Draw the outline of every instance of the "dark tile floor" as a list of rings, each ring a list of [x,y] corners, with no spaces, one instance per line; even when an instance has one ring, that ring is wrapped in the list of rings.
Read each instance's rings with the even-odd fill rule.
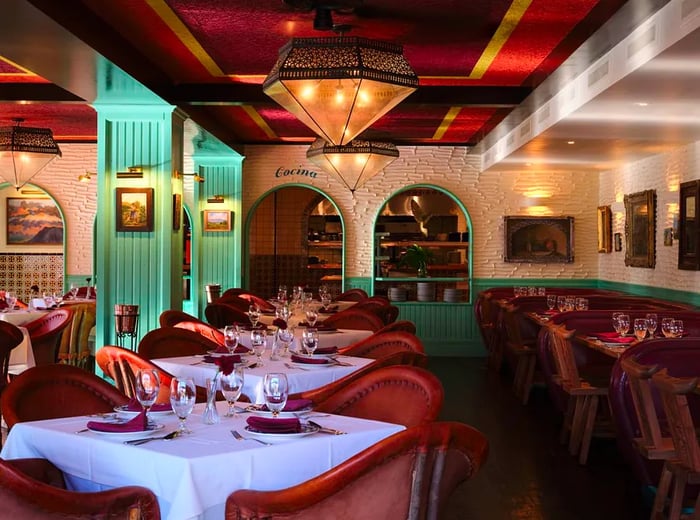
[[[649,514],[643,502],[640,490],[618,453],[613,439],[594,439],[587,466],[581,466],[559,442],[560,417],[551,404],[544,388],[535,388],[528,406],[521,405],[512,394],[508,375],[497,375],[487,370],[483,359],[465,358],[431,358],[429,367],[444,383],[446,398],[441,419],[464,422],[481,430],[490,440],[489,460],[475,478],[461,486],[452,498],[446,516],[447,520],[477,519],[482,520],[576,520],[580,519],[611,520],[638,520],[648,518]]]

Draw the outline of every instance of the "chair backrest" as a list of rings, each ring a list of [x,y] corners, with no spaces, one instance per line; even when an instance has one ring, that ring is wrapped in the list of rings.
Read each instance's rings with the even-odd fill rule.
[[[18,327],[8,322],[0,320],[0,394],[7,383],[8,378],[9,362],[12,350],[18,346],[23,340],[23,333]]]
[[[192,322],[207,323],[194,316],[180,310],[174,309],[166,310],[161,313],[159,317],[159,323],[161,327],[170,327],[174,326],[179,323],[184,321],[188,322]]]
[[[398,318],[399,312],[399,308],[396,306],[391,304],[389,300],[380,296],[374,296],[361,301],[352,306],[352,309],[363,309],[368,310],[376,314],[382,321],[386,325],[394,322]]]
[[[381,329],[386,324],[376,314],[371,311],[364,309],[354,309],[352,307],[334,314],[323,320],[325,325],[343,329],[368,330],[375,332]]]
[[[62,332],[70,325],[73,315],[73,311],[68,308],[61,308],[49,312],[45,315],[24,325],[28,332],[31,340],[36,366],[58,363],[58,350]]]
[[[140,341],[138,347],[138,352],[140,356],[148,360],[161,358],[185,356],[201,355],[218,348],[219,344],[209,339],[203,335],[197,332],[178,327],[163,327],[152,330],[145,335]]]
[[[369,296],[366,291],[358,288],[352,288],[342,293],[335,298],[336,301],[353,301],[358,302],[367,299]]]
[[[229,289],[223,293],[221,297],[216,301],[219,303],[227,303],[236,307],[246,312],[251,304],[257,304],[261,311],[266,312],[275,312],[275,307],[262,296],[251,292],[247,290],[237,289]]]
[[[440,381],[433,373],[418,367],[395,365],[374,370],[351,382],[313,407],[316,411],[363,418],[405,425],[409,427],[436,420],[441,410],[444,399],[444,391]]]
[[[225,341],[223,332],[207,323],[196,321],[183,321],[174,325],[174,328],[184,329],[195,332],[203,336],[207,339],[219,345],[224,345]]]
[[[245,324],[250,323],[246,312],[231,305],[224,303],[222,303],[218,302],[208,304],[205,308],[205,315],[207,322],[216,328],[223,328],[227,325],[231,325],[237,323]]]
[[[226,503],[225,520],[234,520],[290,518],[370,518],[422,520],[439,518],[444,505],[457,486],[475,476],[488,457],[488,441],[482,433],[469,425],[453,422],[435,422],[424,426],[407,429],[377,443],[317,477],[287,489],[271,491],[239,490],[229,496]],[[390,482],[391,492],[371,493],[371,489],[386,489]]]
[[[121,518],[125,519],[160,520],[160,511],[156,496],[147,488],[136,486],[126,486],[98,492],[78,492],[62,489],[33,478],[23,472],[10,462],[0,459],[0,500],[3,510],[2,517],[34,520],[59,518],[70,519]]]
[[[401,352],[412,352],[421,355],[413,358],[421,363],[427,363],[424,346],[420,338],[409,332],[399,331],[389,331],[391,332],[376,333],[358,342],[343,348],[339,351],[344,355],[376,359]]]
[[[115,406],[128,402],[127,396],[106,381],[89,372],[74,366],[61,364],[53,364],[33,367],[16,376],[5,389],[0,399],[3,416],[9,428],[19,422],[83,415],[95,413],[112,412]]]
[[[417,331],[415,323],[411,321],[407,320],[397,320],[393,322],[386,325],[375,333],[380,334],[387,332],[397,331],[401,331],[408,332],[415,335]]]
[[[552,354],[556,368],[556,373],[561,382],[565,382],[572,387],[581,387],[581,381],[572,346],[570,341],[575,331],[568,330],[565,325],[551,325],[549,328],[549,337]]]
[[[74,365],[89,370],[94,369],[91,357],[92,352],[90,348],[89,341],[90,332],[96,323],[96,302],[88,302],[71,305],[70,309],[73,313],[73,318],[70,327],[66,328],[61,336],[58,351],[58,362]]]

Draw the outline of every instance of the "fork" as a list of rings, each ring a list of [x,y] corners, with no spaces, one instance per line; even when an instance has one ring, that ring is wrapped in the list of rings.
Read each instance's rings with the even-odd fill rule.
[[[263,441],[256,438],[250,437],[244,437],[236,430],[230,430],[231,434],[233,435],[236,440],[241,441],[252,440],[266,446],[271,446],[271,444]]]
[[[297,369],[305,371],[309,371],[310,369],[305,368],[297,366],[292,365],[288,363],[284,363],[287,368],[292,369]]]

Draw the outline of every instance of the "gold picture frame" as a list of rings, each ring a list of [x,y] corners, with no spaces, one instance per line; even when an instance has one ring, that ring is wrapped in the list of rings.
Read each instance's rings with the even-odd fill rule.
[[[598,249],[598,253],[612,253],[612,212],[610,206],[601,206],[597,208]]]
[[[154,188],[116,188],[116,230],[119,232],[149,232],[153,231],[154,223],[154,208],[153,206]]]
[[[203,210],[203,228],[204,232],[226,232],[231,231],[232,221],[232,212],[228,210]]]
[[[655,242],[656,222],[656,190],[647,190],[624,196],[625,212],[626,216],[625,227],[626,248],[625,253],[625,265],[632,267],[654,268],[656,248]]]

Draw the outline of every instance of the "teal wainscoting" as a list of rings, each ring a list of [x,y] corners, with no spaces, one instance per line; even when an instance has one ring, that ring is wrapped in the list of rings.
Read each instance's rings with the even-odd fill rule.
[[[370,278],[360,277],[347,277],[345,279],[344,286],[343,290],[346,291],[353,288],[361,289],[371,295],[372,282]]]
[[[696,292],[682,291],[664,288],[601,280],[600,279],[598,287],[606,289],[628,293],[684,303],[694,305],[700,307],[700,293]]]

